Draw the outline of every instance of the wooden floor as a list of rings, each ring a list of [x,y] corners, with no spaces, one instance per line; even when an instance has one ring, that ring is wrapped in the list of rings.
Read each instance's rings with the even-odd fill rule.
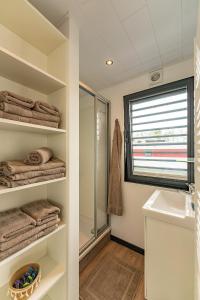
[[[99,266],[99,270],[100,268],[100,263],[102,259],[105,255],[110,254],[118,259],[123,260],[123,262],[132,268],[132,267],[139,271],[142,275],[138,285],[137,288],[136,293],[132,298],[128,298],[128,299],[133,300],[144,300],[144,256],[135,252],[135,251],[129,249],[112,241],[109,241],[108,243],[101,251],[89,264],[80,274],[80,287],[89,276],[90,278]]]

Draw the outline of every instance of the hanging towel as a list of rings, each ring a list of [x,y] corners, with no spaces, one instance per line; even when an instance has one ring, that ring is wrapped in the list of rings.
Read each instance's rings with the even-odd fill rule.
[[[115,120],[115,125],[113,138],[112,147],[112,155],[110,169],[109,184],[108,205],[108,213],[110,214],[114,214],[120,216],[124,215],[123,214],[123,207],[122,190],[121,169],[121,165],[122,143],[122,136],[118,119]]]

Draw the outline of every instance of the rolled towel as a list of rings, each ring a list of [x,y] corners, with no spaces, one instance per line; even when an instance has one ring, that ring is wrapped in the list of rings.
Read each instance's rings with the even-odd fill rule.
[[[34,107],[35,103],[36,102],[32,100],[16,94],[12,92],[6,91],[1,91],[0,94],[0,102],[5,102],[9,103],[23,107],[25,107],[31,109]]]
[[[36,225],[36,221],[31,217],[17,208],[9,210],[8,211],[0,212],[0,242],[3,242],[8,241],[19,236],[20,235],[25,233],[33,229]]]
[[[43,147],[29,153],[26,158],[24,162],[26,163],[24,164],[35,165],[39,165],[47,163],[53,156],[53,152],[50,148],[44,147]]]
[[[21,209],[22,209],[22,211],[29,215],[35,220],[37,225],[45,224],[43,222],[47,223],[48,222],[58,218],[58,214],[60,214],[60,208],[52,204],[47,200],[38,200],[24,205]]]
[[[4,111],[4,112],[17,115],[28,118],[34,119],[47,121],[54,122],[59,124],[60,122],[60,117],[58,116],[48,114],[39,112],[34,110],[30,109],[9,103],[5,102],[0,102],[0,110]]]
[[[23,162],[18,160],[8,161],[1,162],[0,167],[3,168],[3,174],[6,176],[10,176],[15,174],[28,172],[33,171],[39,171],[48,170],[56,168],[65,167],[65,163],[63,161],[56,158],[53,158],[45,164],[39,165],[28,165]]]
[[[36,119],[28,117],[26,117],[19,115],[8,113],[1,110],[0,111],[0,118],[11,120],[17,121],[20,122],[32,124],[48,127],[58,128],[59,127],[59,123],[50,121]]]
[[[14,181],[9,178],[10,177],[0,176],[0,185],[7,186],[5,187],[12,188],[26,185],[31,184],[47,181],[61,178],[65,176],[65,173],[58,173],[60,174],[55,174],[51,175],[41,176],[32,178],[28,178],[24,180],[18,180]]]
[[[35,102],[34,110],[39,112],[48,114],[58,116],[60,116],[60,111],[54,106],[44,102],[38,101]]]

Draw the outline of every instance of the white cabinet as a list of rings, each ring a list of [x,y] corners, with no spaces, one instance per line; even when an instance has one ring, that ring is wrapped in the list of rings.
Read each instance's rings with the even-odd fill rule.
[[[194,226],[192,226],[192,219],[194,223],[193,213],[184,208],[187,207],[187,198],[182,194],[175,192],[170,192],[156,191],[143,207],[145,216],[145,298],[149,300],[194,300]],[[179,213],[174,213],[176,207],[179,207]],[[179,204],[182,203],[183,210]]]

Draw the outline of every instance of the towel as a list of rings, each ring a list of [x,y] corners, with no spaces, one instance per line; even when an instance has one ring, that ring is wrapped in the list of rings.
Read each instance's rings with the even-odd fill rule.
[[[58,109],[54,106],[44,102],[36,101],[35,104],[34,108],[33,108],[34,110],[39,112],[48,114],[60,117],[60,113]]]
[[[108,213],[110,214],[114,214],[120,216],[124,215],[123,214],[123,209],[122,188],[121,169],[121,165],[122,143],[122,136],[118,119],[115,120],[115,125],[113,138],[112,149],[112,154],[110,170],[109,183],[108,204]]]
[[[47,181],[64,177],[65,175],[65,173],[59,173],[57,174],[48,175],[44,176],[40,176],[32,178],[28,178],[23,180],[16,180],[14,181],[8,177],[4,176],[0,176],[0,185],[7,186],[5,187],[12,188],[26,185],[31,184]]]
[[[10,248],[7,250],[0,252],[0,261],[1,261],[15,253],[26,247],[38,239],[38,236],[36,235],[29,238],[30,239],[25,240],[11,248]]]
[[[17,244],[22,242],[32,237],[33,236],[38,235],[38,237],[42,237],[40,236],[43,235],[44,231],[47,232],[47,230],[53,226],[58,225],[60,221],[60,220],[58,217],[52,221],[42,224],[44,225],[34,227],[34,228],[12,239],[8,241],[0,243],[0,252],[5,251],[17,245]]]
[[[0,261],[1,261],[15,253],[21,250],[29,245],[40,238],[41,238],[49,234],[58,228],[58,227],[57,223],[56,225],[50,227],[43,230],[37,234],[27,239],[4,251],[0,252]]]
[[[47,163],[53,156],[53,152],[50,148],[44,147],[43,147],[29,153],[26,158],[24,162],[27,164],[34,165],[39,165]]]
[[[10,179],[14,181],[21,180],[26,180],[27,178],[31,178],[43,176],[57,174],[61,173],[65,173],[65,167],[61,167],[57,168],[45,170],[37,171],[32,171],[21,173],[15,174],[8,176],[6,176]],[[1,166],[0,168],[0,176],[3,175],[3,167],[1,171]]]
[[[15,174],[28,172],[33,171],[41,171],[53,169],[63,167],[65,167],[65,163],[63,161],[56,158],[54,158],[45,164],[41,165],[28,165],[26,164],[22,161],[17,160],[7,161],[1,162],[0,167],[3,168],[3,172],[5,176],[9,176]]]
[[[9,103],[23,107],[28,108],[30,109],[34,107],[35,103],[34,101],[28,98],[23,97],[16,94],[12,92],[6,91],[1,91],[0,94],[0,102],[4,102]]]
[[[2,212],[0,212],[0,242],[5,242],[17,237],[31,230],[36,226],[36,222],[34,219],[17,208]]]
[[[47,200],[39,200],[27,204],[21,207],[22,211],[29,215],[30,216],[36,221],[37,225],[39,225],[43,223],[44,221],[47,222],[48,222],[49,219],[54,218],[52,219],[57,218],[57,215],[60,214],[60,208],[52,204]]]
[[[18,115],[13,114],[4,112],[0,110],[0,118],[16,121],[20,122],[33,124],[43,126],[49,127],[58,128],[59,124],[55,122],[48,121],[36,119],[25,117]]]
[[[0,110],[4,111],[4,112],[12,114],[17,115],[28,118],[41,120],[46,121],[54,122],[59,124],[60,122],[60,117],[58,116],[53,115],[39,112],[30,109],[24,108],[20,106],[5,102],[0,102]]]

